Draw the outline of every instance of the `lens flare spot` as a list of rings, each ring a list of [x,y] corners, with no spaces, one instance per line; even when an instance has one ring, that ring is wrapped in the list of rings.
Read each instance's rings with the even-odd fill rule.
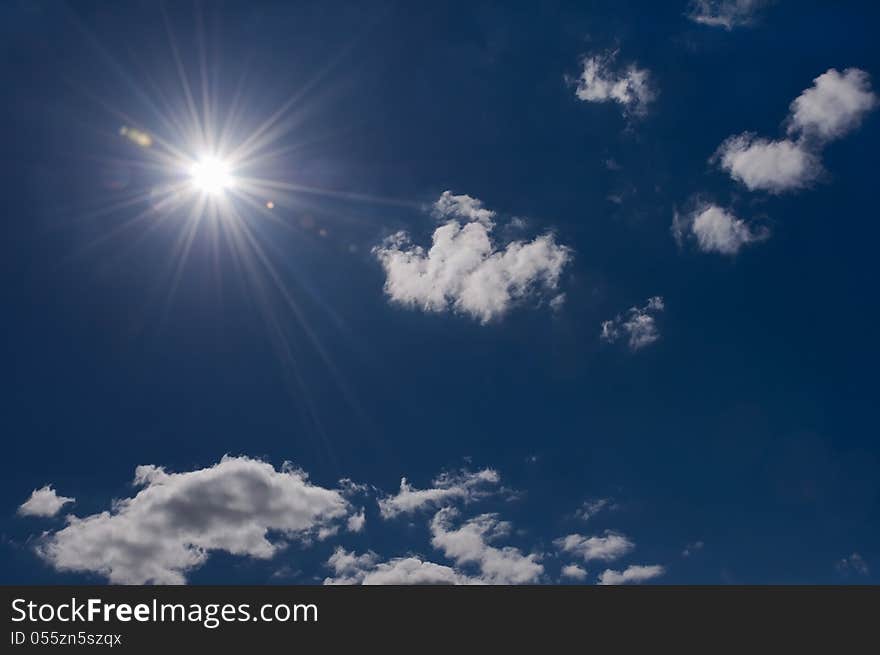
[[[149,134],[141,130],[127,126],[122,126],[119,131],[119,134],[139,146],[145,148],[151,147],[152,143],[152,139]]]

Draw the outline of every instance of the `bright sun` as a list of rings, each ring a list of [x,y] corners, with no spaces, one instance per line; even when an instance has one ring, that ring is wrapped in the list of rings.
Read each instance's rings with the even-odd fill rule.
[[[192,165],[189,172],[194,186],[202,192],[213,195],[221,193],[232,185],[233,181],[229,165],[220,159],[213,157],[205,157]]]

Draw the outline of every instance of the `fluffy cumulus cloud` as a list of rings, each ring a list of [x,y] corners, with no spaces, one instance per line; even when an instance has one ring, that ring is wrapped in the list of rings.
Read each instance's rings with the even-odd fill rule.
[[[460,573],[448,566],[426,561],[414,556],[395,558],[383,563],[377,554],[371,551],[359,556],[338,546],[326,564],[334,571],[334,576],[323,579],[325,585],[350,585],[354,584],[369,585],[448,585],[481,584],[480,580]]]
[[[18,514],[22,516],[51,517],[59,513],[66,504],[75,502],[75,499],[71,497],[59,496],[51,485],[46,485],[39,489],[35,489],[30,496],[18,509]]]
[[[586,563],[593,560],[606,561],[613,561],[631,552],[636,545],[623,535],[612,531],[607,531],[601,536],[586,536],[579,534],[570,534],[554,541],[554,545],[561,551],[582,558]]]
[[[661,296],[655,296],[648,299],[647,303],[641,307],[633,306],[624,314],[603,322],[601,328],[600,339],[611,344],[624,338],[630,350],[634,352],[657,341],[661,337],[656,322],[656,315],[666,307]]]
[[[578,581],[582,581],[586,579],[588,575],[588,572],[580,566],[575,564],[570,564],[562,567],[561,572],[562,577],[568,579]]]
[[[819,157],[801,142],[784,139],[775,141],[759,138],[749,132],[727,138],[714,155],[714,159],[735,180],[741,182],[750,190],[760,190],[776,193],[795,190],[810,186],[821,174],[823,169]]]
[[[787,120],[787,138],[768,140],[748,132],[730,137],[723,142],[711,159],[731,176],[749,189],[780,193],[802,189],[814,183],[823,172],[820,156],[822,146],[845,135],[860,125],[865,115],[877,106],[877,96],[872,92],[868,73],[852,68],[841,73],[835,69],[830,69],[815,79],[813,85],[792,102]]]
[[[279,469],[258,459],[226,456],[214,466],[176,474],[156,466],[138,466],[133,483],[140,488],[130,497],[114,501],[110,510],[84,517],[68,516],[66,525],[35,538],[35,552],[57,570],[99,575],[116,584],[184,584],[189,574],[217,552],[272,562],[275,578],[295,579],[304,575],[295,562],[277,556],[291,543],[326,550],[325,584],[450,584],[533,584],[547,581],[542,548],[515,543],[526,535],[494,511],[468,511],[472,502],[508,502],[522,497],[500,486],[500,477],[494,469],[439,474],[429,489],[415,490],[403,481],[399,494],[382,496],[370,485],[341,480],[336,490],[311,484],[306,473],[286,463]],[[635,544],[622,534],[608,531],[594,536],[571,534],[553,541],[558,551],[566,556],[558,579],[581,582],[589,577],[584,562],[611,562],[630,554]],[[353,547],[345,542],[361,541],[368,509],[353,503],[353,497],[372,498],[384,518],[431,509],[422,526],[420,542],[408,540],[419,533],[414,523],[407,526],[407,539],[392,557]],[[638,567],[630,567],[622,572],[606,571],[602,576],[640,582],[647,574]],[[584,518],[614,506],[609,498],[586,502],[578,515]],[[426,558],[419,548],[432,551]],[[391,526],[382,520],[376,527]]]
[[[485,324],[506,314],[513,306],[529,297],[546,293],[554,297],[560,297],[557,291],[561,274],[572,255],[570,249],[557,243],[553,234],[541,235],[530,241],[513,241],[500,248],[492,241],[495,212],[485,208],[480,200],[466,195],[454,195],[446,190],[434,204],[432,212],[442,223],[433,233],[432,246],[428,249],[412,244],[407,233],[397,232],[372,250],[386,273],[385,292],[393,302],[431,312],[455,311],[472,317]]]
[[[333,533],[332,524],[346,516],[350,508],[340,492],[310,484],[306,474],[287,465],[278,470],[268,463],[245,457],[227,457],[214,466],[183,473],[170,473],[156,466],[141,466],[136,469],[135,484],[143,488],[133,497],[115,501],[111,510],[81,518],[69,515],[67,527],[44,535],[38,546],[38,554],[58,570],[96,573],[118,584],[180,584],[185,582],[186,573],[204,563],[212,550],[264,559],[272,557],[291,540],[307,539],[323,530],[326,537]]]
[[[648,106],[656,95],[651,85],[649,72],[633,64],[621,68],[616,66],[617,51],[612,51],[604,54],[585,57],[582,62],[582,71],[576,81],[575,94],[581,100],[587,102],[617,102],[627,114],[642,115],[646,113]]]
[[[769,4],[771,0],[693,0],[690,5],[688,15],[690,19],[698,23],[714,27],[719,27],[729,30],[739,26],[749,25],[754,21],[759,11],[765,6]]]
[[[485,497],[500,481],[500,476],[495,470],[487,468],[477,472],[462,471],[457,473],[444,473],[434,479],[432,487],[425,489],[415,489],[408,482],[406,478],[402,478],[398,493],[381,498],[378,502],[381,516],[385,518],[392,518],[402,514],[410,513],[426,508],[436,508],[456,501],[469,502]]]
[[[483,514],[467,520],[456,526],[454,522],[458,516],[458,510],[454,508],[444,508],[436,513],[431,522],[432,545],[460,566],[469,565],[477,567],[481,581],[492,584],[525,584],[538,582],[545,570],[540,561],[541,555],[537,553],[524,554],[517,548],[510,546],[497,547],[491,543],[510,534],[511,526],[508,522],[502,521],[494,514]]]
[[[866,72],[855,68],[847,69],[842,73],[832,68],[816,78],[812,86],[804,91],[791,104],[788,125],[789,134],[798,134],[824,141],[828,141],[842,137],[859,126],[866,114],[877,106],[877,97],[871,90],[870,78]]]
[[[603,585],[611,585],[636,584],[641,583],[662,576],[665,572],[664,567],[659,565],[631,565],[622,571],[607,569],[600,574],[598,584]]]
[[[361,508],[360,512],[352,515],[347,519],[346,526],[348,531],[357,533],[362,531],[366,522],[365,514],[363,508]]]
[[[764,228],[752,227],[745,221],[738,218],[728,211],[714,204],[706,203],[698,206],[692,211],[683,214],[675,213],[672,228],[676,240],[681,246],[687,240],[693,240],[701,252],[735,255],[746,245],[766,239],[770,233]]]
[[[327,562],[327,566],[333,570],[334,576],[325,578],[324,584],[447,584],[451,585],[490,584],[521,584],[538,582],[545,570],[537,553],[525,554],[513,546],[497,546],[494,542],[510,535],[512,528],[510,523],[500,520],[496,514],[484,513],[456,524],[459,517],[459,509],[447,507],[437,511],[430,522],[431,545],[452,562],[454,566],[432,562],[415,555],[394,558],[384,561],[372,550],[359,556],[338,546]]]

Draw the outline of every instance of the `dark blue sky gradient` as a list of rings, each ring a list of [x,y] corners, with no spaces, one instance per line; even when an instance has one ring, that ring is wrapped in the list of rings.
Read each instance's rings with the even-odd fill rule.
[[[614,496],[623,506],[608,523],[635,539],[640,561],[664,563],[667,583],[814,583],[872,581],[875,577],[841,578],[833,562],[856,551],[880,569],[879,443],[876,424],[878,347],[876,163],[880,134],[877,115],[823,152],[827,178],[810,190],[775,197],[747,191],[707,163],[725,137],[748,130],[776,138],[790,102],[827,68],[862,67],[876,83],[880,70],[875,3],[777,2],[754,27],[728,32],[691,23],[678,2],[492,3],[206,2],[205,27],[219,104],[229,101],[244,74],[243,121],[252,127],[296,92],[295,125],[278,146],[291,148],[272,173],[301,184],[398,202],[305,193],[278,214],[291,226],[256,225],[303,316],[300,322],[275,298],[295,364],[282,361],[258,306],[227,259],[214,271],[209,243],[198,238],[172,297],[169,260],[179,226],[169,222],[100,239],[140,210],[133,206],[95,217],[93,211],[154,183],[124,138],[110,106],[160,133],[153,84],[178,102],[179,87],[160,12],[153,2],[13,2],[0,7],[2,103],[2,252],[3,360],[0,583],[86,582],[97,578],[53,572],[30,553],[29,537],[60,523],[14,516],[17,506],[45,482],[74,497],[78,516],[108,508],[110,499],[128,496],[135,465],[153,463],[179,472],[210,465],[226,453],[293,461],[324,486],[346,476],[393,492],[403,474],[418,486],[465,461],[498,468],[506,484],[527,493],[503,512],[535,545],[574,530],[564,519],[587,497]],[[568,299],[560,313],[525,307],[488,326],[451,314],[425,314],[390,305],[381,291],[385,276],[369,250],[393,230],[406,229],[425,244],[435,224],[419,209],[447,189],[477,197],[504,216],[528,216],[530,234],[551,230],[576,253],[560,284]],[[577,75],[580,55],[613,47],[650,71],[660,93],[645,119],[626,122],[616,105],[578,102],[564,76]],[[770,225],[773,237],[730,258],[679,250],[669,232],[672,216],[696,192]],[[327,548],[287,551],[268,564],[217,555],[190,577],[193,582],[264,582],[282,564],[301,572],[288,583],[322,577]],[[635,354],[599,343],[600,322],[658,293],[666,299],[659,342]],[[168,15],[184,60],[195,62],[197,27],[190,4],[169,2]],[[412,548],[405,525],[374,531],[350,542],[391,556]],[[680,558],[686,542],[706,543],[698,557]],[[302,324],[315,334],[328,359],[321,358]]]

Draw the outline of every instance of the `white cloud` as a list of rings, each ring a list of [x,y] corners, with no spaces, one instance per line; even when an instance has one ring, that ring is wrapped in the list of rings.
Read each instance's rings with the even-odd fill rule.
[[[457,196],[446,190],[434,205],[433,214],[445,222],[434,231],[430,249],[411,244],[408,234],[402,231],[391,236],[372,250],[386,272],[385,292],[393,302],[431,312],[455,311],[472,317],[484,324],[507,313],[511,307],[529,297],[545,292],[555,296],[562,271],[572,256],[570,249],[557,243],[552,233],[539,236],[529,242],[513,241],[500,249],[492,241],[494,211],[486,210],[480,201],[466,195]]]
[[[323,583],[327,585],[361,584],[366,585],[452,585],[481,584],[480,580],[460,573],[451,567],[423,560],[414,556],[395,558],[383,563],[375,553],[369,552],[359,556],[338,547],[328,560],[328,565],[335,571],[335,577],[326,577]]]
[[[357,533],[363,530],[366,520],[363,508],[361,508],[360,512],[349,517],[346,524],[348,531]]]
[[[56,515],[66,504],[75,502],[75,499],[71,497],[59,496],[51,485],[46,484],[43,488],[33,490],[31,495],[18,509],[18,514],[24,516],[51,517]]]
[[[396,558],[383,562],[376,553],[370,552],[358,555],[338,547],[327,562],[335,575],[324,580],[324,584],[522,584],[538,582],[544,570],[539,554],[524,555],[519,549],[508,546],[502,547],[494,546],[490,542],[508,536],[512,526],[493,514],[482,514],[454,526],[453,522],[459,515],[458,510],[447,507],[437,511],[430,523],[431,544],[455,563],[455,567],[434,563],[413,555]],[[473,575],[462,571],[460,567],[472,567],[476,571]]]
[[[494,226],[495,212],[484,207],[482,201],[466,194],[456,195],[447,190],[441,194],[440,198],[435,202],[431,209],[431,213],[439,220],[463,220],[473,222],[477,222],[490,227]],[[514,220],[517,226],[524,222],[522,218]]]
[[[245,457],[225,457],[214,466],[185,473],[170,473],[156,466],[137,466],[134,483],[143,487],[134,497],[115,501],[112,510],[84,517],[68,516],[68,525],[62,529],[45,534],[38,547],[37,553],[58,570],[96,573],[117,584],[182,584],[187,572],[205,562],[212,550],[263,559],[271,558],[291,540],[305,540],[328,528],[335,520],[343,518],[350,508],[340,492],[309,484],[306,474],[286,464],[279,472],[270,464]],[[273,542],[267,537],[270,531],[278,536]]]
[[[853,572],[865,576],[869,575],[870,570],[867,564],[863,558],[859,553],[855,552],[849,556],[843,558],[836,563],[836,568],[842,573],[848,573]]]
[[[854,68],[847,69],[842,73],[832,68],[816,78],[812,87],[805,90],[791,104],[787,130],[791,134],[799,133],[823,141],[838,139],[859,126],[865,114],[877,106],[877,97],[871,90],[870,78],[865,71]]]
[[[564,578],[581,581],[586,579],[588,572],[583,568],[575,564],[571,564],[562,566],[561,573]]]
[[[696,541],[686,545],[682,552],[682,557],[689,557],[693,554],[703,549],[704,545],[704,541]]]
[[[561,551],[581,557],[586,563],[593,560],[612,561],[630,553],[636,545],[623,535],[612,531],[606,531],[603,536],[592,536],[588,537],[580,534],[571,534],[555,540],[554,544]]]
[[[475,473],[463,471],[454,474],[446,473],[440,475],[433,482],[433,487],[426,489],[415,489],[408,483],[406,478],[402,478],[398,493],[393,496],[387,496],[378,500],[380,513],[383,518],[392,518],[404,513],[411,513],[423,508],[435,508],[458,501],[467,503],[485,497],[489,492],[488,487],[500,483],[500,476],[496,471],[487,468]]]
[[[630,565],[623,572],[611,569],[607,569],[600,574],[598,584],[603,585],[617,585],[639,583],[659,577],[665,573],[664,567],[659,565]]]
[[[616,508],[611,498],[599,498],[597,499],[589,500],[584,502],[581,507],[576,513],[576,516],[586,521],[590,519],[602,511],[608,509],[608,510]]]
[[[777,193],[805,188],[809,186],[821,175],[823,168],[817,155],[806,148],[803,143],[784,139],[775,141],[759,138],[749,132],[727,138],[712,157],[732,178],[742,183],[750,190],[761,190]]]
[[[632,64],[621,70],[615,68],[616,50],[604,54],[585,57],[582,62],[582,71],[577,81],[575,92],[579,99],[586,102],[618,102],[626,113],[641,115],[646,112],[648,104],[654,99],[655,95],[649,80],[649,72]]]
[[[539,562],[541,555],[536,553],[525,555],[518,549],[510,546],[498,547],[490,545],[491,541],[509,535],[511,527],[509,523],[499,520],[496,514],[483,514],[466,521],[455,529],[451,522],[459,514],[453,507],[439,510],[431,522],[432,545],[443,552],[445,556],[455,561],[457,565],[476,565],[480,571],[480,579],[489,584],[520,584],[537,583],[544,571],[544,567]]]
[[[727,30],[731,30],[735,27],[752,24],[758,11],[770,2],[767,0],[692,0],[688,16],[691,20],[708,26],[721,27]]]
[[[387,517],[431,507],[435,510],[420,545],[438,550],[436,561],[427,560],[407,543],[403,555],[387,559],[370,550],[359,555],[340,544],[320,544],[327,540],[343,542],[365,529],[365,510],[351,496],[371,497],[376,487],[341,479],[336,490],[311,484],[306,473],[286,463],[277,470],[270,464],[244,456],[224,458],[213,466],[175,474],[155,466],[138,466],[133,483],[140,488],[129,497],[114,501],[110,510],[82,517],[68,516],[66,526],[44,533],[35,540],[35,552],[57,570],[97,574],[116,584],[184,584],[192,571],[206,562],[213,551],[268,561],[291,544],[333,550],[326,564],[333,571],[324,584],[531,584],[546,581],[542,550],[508,543],[514,535],[525,535],[495,513],[466,514],[457,506],[491,497],[516,498],[500,485],[500,476],[492,469],[439,474],[429,489],[415,490],[403,480],[400,493],[379,499],[380,513]],[[574,555],[561,570],[562,578],[585,580],[588,572],[574,560],[611,562],[634,548],[631,540],[610,530],[599,536],[568,535],[553,542],[559,550]],[[302,576],[296,562],[273,560],[274,577],[287,578]],[[602,498],[585,502],[580,514],[585,518],[612,506],[610,499]],[[662,299],[654,298],[645,307],[662,307]]]
[[[813,85],[792,102],[786,122],[788,138],[773,140],[764,139],[748,132],[730,137],[724,141],[709,161],[716,162],[734,178],[751,190],[761,190],[776,193],[801,189],[809,186],[819,178],[823,171],[819,153],[825,144],[846,134],[859,126],[864,116],[878,105],[877,96],[872,92],[868,73],[851,67],[842,73],[832,68],[816,78]]]
[[[697,246],[702,252],[735,255],[745,245],[766,239],[770,234],[765,228],[754,228],[728,211],[716,205],[706,203],[698,206],[692,211],[684,214],[675,213],[672,226],[672,230],[677,242],[682,245],[685,239],[692,238],[696,241]]]
[[[609,343],[614,343],[624,336],[631,351],[636,351],[658,340],[660,336],[656,323],[655,314],[665,309],[664,302],[662,296],[655,296],[648,299],[647,303],[642,307],[632,306],[624,316],[619,315],[613,319],[604,321],[601,327],[600,338]]]

